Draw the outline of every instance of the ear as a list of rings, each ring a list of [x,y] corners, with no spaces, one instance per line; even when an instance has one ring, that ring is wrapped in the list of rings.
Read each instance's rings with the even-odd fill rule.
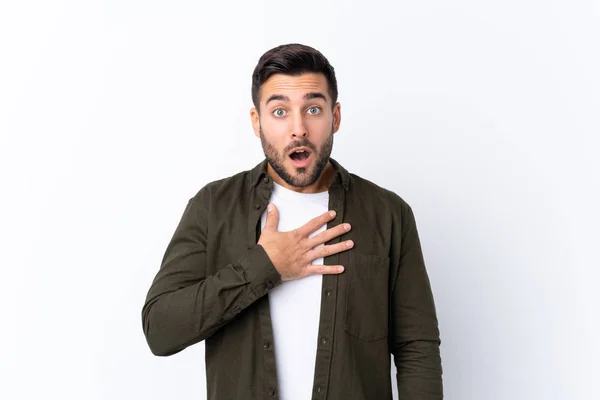
[[[341,122],[341,106],[339,102],[337,102],[334,107],[333,112],[333,133],[336,133],[339,129]]]
[[[253,129],[256,137],[260,137],[260,119],[258,111],[253,107],[250,111],[250,115]]]

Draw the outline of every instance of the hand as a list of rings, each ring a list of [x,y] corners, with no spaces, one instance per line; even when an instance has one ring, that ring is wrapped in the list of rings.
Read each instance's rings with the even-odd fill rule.
[[[312,265],[312,261],[316,259],[345,251],[353,247],[354,243],[350,240],[314,249],[315,247],[351,230],[350,224],[344,223],[331,228],[311,238],[307,237],[329,221],[335,218],[335,211],[329,211],[311,220],[301,227],[289,232],[279,232],[277,228],[279,217],[277,208],[273,204],[269,204],[265,225],[261,233],[258,244],[262,246],[273,264],[281,276],[283,281],[297,279],[316,274],[337,274],[343,272],[344,268],[340,265],[329,266],[325,265]]]

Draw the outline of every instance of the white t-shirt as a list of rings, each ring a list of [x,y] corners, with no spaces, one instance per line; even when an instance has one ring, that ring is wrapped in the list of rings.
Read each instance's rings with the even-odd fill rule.
[[[322,275],[318,274],[295,280],[286,281],[269,292],[269,298],[274,337],[274,345],[280,400],[306,400],[312,397],[321,303]],[[329,196],[328,192],[306,194],[293,191],[275,183],[270,202],[276,205],[279,212],[278,230],[282,232],[290,231],[302,226],[312,219],[328,211]],[[311,237],[325,230],[327,225],[324,225],[310,235]],[[261,218],[261,230],[266,220],[266,210]],[[313,264],[323,264],[323,258],[313,260]]]

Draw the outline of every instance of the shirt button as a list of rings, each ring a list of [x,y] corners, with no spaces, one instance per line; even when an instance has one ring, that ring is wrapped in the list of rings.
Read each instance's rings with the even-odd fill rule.
[[[267,290],[271,290],[273,287],[273,286],[272,282],[268,281],[265,283],[266,285]]]
[[[329,297],[331,297],[332,293],[333,293],[332,290],[327,290],[326,292],[326,296]]]
[[[263,344],[264,349],[268,349],[270,347],[270,343],[269,341],[265,341]]]
[[[317,393],[321,393],[322,389],[321,386],[316,386],[315,390],[316,390]]]
[[[276,393],[274,389],[271,388],[269,391],[269,395],[272,397],[274,397]]]
[[[326,337],[322,337],[321,340],[322,344],[325,345],[328,343],[328,339]]]
[[[257,203],[256,205],[255,203],[255,209],[257,209],[257,210],[261,208],[261,205]]]
[[[267,177],[266,176],[263,180],[263,181],[265,184],[269,183],[269,178]]]

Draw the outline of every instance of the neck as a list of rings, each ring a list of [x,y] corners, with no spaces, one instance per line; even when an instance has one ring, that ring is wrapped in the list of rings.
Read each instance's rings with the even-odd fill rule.
[[[318,193],[327,191],[334,180],[336,171],[331,162],[328,162],[323,171],[315,183],[306,187],[299,187],[291,186],[281,178],[271,166],[270,163],[267,163],[267,174],[272,178],[274,182],[290,190],[301,193]]]

